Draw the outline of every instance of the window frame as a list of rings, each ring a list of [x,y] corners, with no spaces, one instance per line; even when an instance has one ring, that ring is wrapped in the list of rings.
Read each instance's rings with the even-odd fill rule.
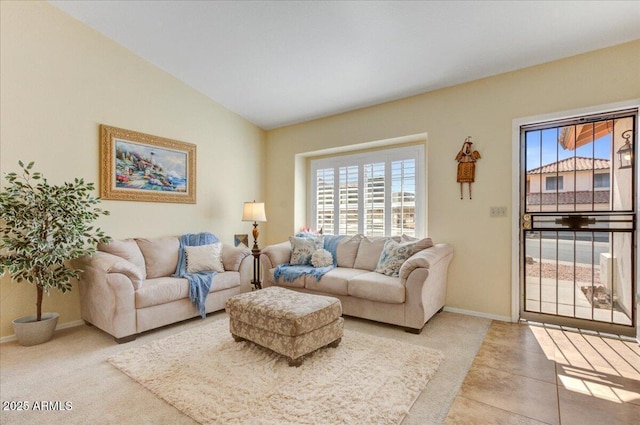
[[[611,188],[611,174],[608,172],[604,173],[594,173],[593,176],[593,189],[596,190],[610,190]],[[601,183],[603,182],[597,180],[606,180],[606,186]],[[603,177],[606,176],[606,178]]]
[[[556,176],[546,176],[545,179],[545,190],[546,192],[550,192],[563,191],[564,189],[564,176],[560,175]],[[553,186],[555,187],[550,188],[549,185],[552,181],[554,182]]]
[[[365,164],[385,162],[385,183],[391,178],[391,162],[411,159],[415,159],[415,237],[423,237],[426,233],[426,204],[427,206],[425,144],[418,144],[408,146],[391,148],[364,152],[350,153],[328,157],[316,158],[310,158],[308,209],[308,221],[311,226],[315,226],[317,219],[317,207],[316,203],[317,189],[317,173],[319,169],[333,168],[334,182],[334,233],[339,234],[340,225],[339,208],[339,167],[358,166],[358,233],[364,234],[365,219],[364,198],[364,168]],[[391,184],[385,184],[385,236],[390,236],[391,230],[392,209]]]

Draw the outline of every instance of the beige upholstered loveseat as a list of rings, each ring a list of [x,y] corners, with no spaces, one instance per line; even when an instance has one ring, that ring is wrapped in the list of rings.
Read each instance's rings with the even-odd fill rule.
[[[91,256],[76,260],[74,266],[83,270],[79,280],[79,289],[81,301],[81,312],[83,320],[114,336],[118,343],[134,340],[138,333],[197,316],[198,312],[189,297],[189,283],[187,279],[172,277],[177,268],[180,246],[179,237],[162,237],[151,239],[140,238],[111,241],[108,245],[98,245],[98,251]],[[206,313],[224,309],[227,299],[242,292],[249,291],[252,271],[252,258],[249,251],[223,244],[221,257],[225,271],[215,275],[205,304]]]
[[[263,274],[263,287],[275,285],[313,294],[329,295],[341,299],[343,314],[401,326],[410,332],[419,333],[430,318],[444,307],[446,291],[448,265],[453,257],[453,248],[448,244],[441,243],[434,246],[429,238],[417,241],[409,258],[403,261],[395,277],[374,271],[380,268],[381,258],[387,242],[390,238],[371,238],[358,235],[350,237],[343,237],[334,249],[336,266],[318,279],[311,274],[302,275],[292,280],[279,276],[278,280],[273,279],[278,265],[290,263],[292,256],[292,243],[288,241],[264,248],[260,257]],[[395,241],[399,244],[411,241],[395,237]]]

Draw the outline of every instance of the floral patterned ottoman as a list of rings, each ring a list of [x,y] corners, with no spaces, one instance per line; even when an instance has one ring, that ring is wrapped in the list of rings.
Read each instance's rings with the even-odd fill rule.
[[[230,318],[230,331],[236,341],[248,340],[279,353],[287,358],[290,366],[300,366],[305,355],[325,346],[337,347],[343,335],[342,305],[337,298],[327,296],[306,294],[275,286],[242,294],[230,298],[226,303],[226,310]]]

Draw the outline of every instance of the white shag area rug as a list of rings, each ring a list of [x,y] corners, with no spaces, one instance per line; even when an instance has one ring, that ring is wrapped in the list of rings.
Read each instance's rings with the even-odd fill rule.
[[[139,347],[121,352],[107,359],[110,363],[185,414],[202,424],[336,424],[399,424],[437,370],[444,357],[440,351],[394,340],[369,335],[354,331],[345,330],[343,339],[337,348],[323,348],[306,357],[300,367],[290,367],[283,357],[247,341],[235,342],[229,333],[227,320],[220,321],[176,334]]]

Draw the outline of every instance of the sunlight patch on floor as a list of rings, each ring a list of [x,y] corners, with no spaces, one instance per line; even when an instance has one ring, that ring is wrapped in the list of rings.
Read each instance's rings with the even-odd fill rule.
[[[532,322],[528,322],[529,328],[548,359],[555,361],[558,384],[566,390],[615,403],[630,403],[640,405],[640,345],[632,338],[558,326]]]

